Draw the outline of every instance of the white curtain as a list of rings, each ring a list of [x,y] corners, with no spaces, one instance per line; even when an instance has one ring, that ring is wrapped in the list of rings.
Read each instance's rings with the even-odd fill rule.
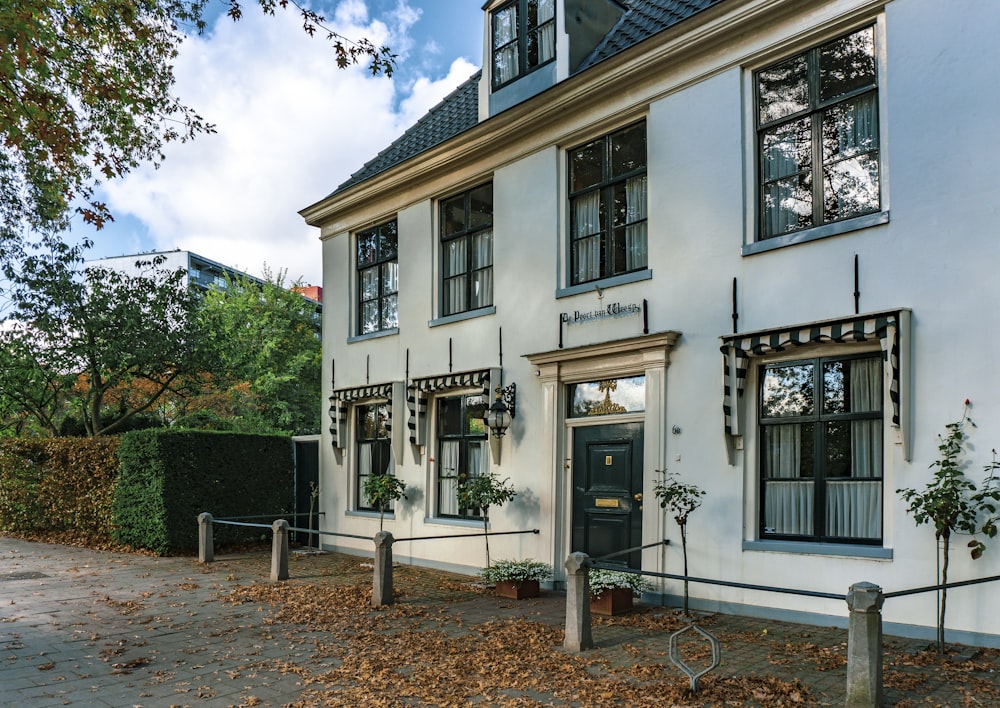
[[[827,535],[837,537],[860,538],[879,538],[881,534],[882,500],[882,464],[883,448],[881,419],[851,421],[851,480],[837,480],[827,482]],[[880,411],[881,381],[881,367],[878,359],[861,359],[850,362],[849,373],[850,395],[850,411],[857,412]]]
[[[574,263],[573,282],[580,283],[597,279],[601,276],[600,267],[600,194],[598,190],[576,198],[573,203],[574,221],[573,259]]]
[[[854,481],[840,480],[828,482],[826,486],[827,502],[827,535],[832,537],[855,538],[880,538],[881,531],[882,481]]]
[[[456,277],[449,277],[461,273],[465,273],[467,266],[467,259],[466,238],[459,238],[448,243],[446,247],[445,260],[444,301],[446,314],[463,312],[467,309],[466,296],[467,289],[466,284],[467,275],[460,275]]]
[[[493,14],[493,32],[494,84],[504,83],[516,77],[518,70],[518,45],[516,41],[517,33],[517,6],[516,4]]]
[[[469,449],[469,477],[485,476],[489,474],[489,458],[485,441],[471,441],[468,443]]]
[[[555,5],[554,0],[539,0],[538,5],[537,18],[537,22],[540,27],[538,34],[538,55],[539,65],[553,58],[555,51],[555,23],[550,21],[554,19],[555,9]],[[551,23],[543,27],[541,26],[547,22]]]
[[[810,190],[802,188],[797,175],[804,166],[807,170],[811,153],[808,148],[811,142],[811,130],[809,118],[794,121],[766,134],[764,140],[762,159],[763,180],[770,183],[763,186],[762,197],[764,204],[765,235],[770,236],[782,234],[799,227],[801,217],[810,217],[812,213],[812,196]]]
[[[492,243],[493,237],[493,229],[486,229],[472,236],[472,266],[476,271],[473,275],[472,291],[471,295],[472,301],[470,309],[475,309],[492,305],[493,299]]]
[[[647,177],[643,175],[627,180],[626,185],[627,223],[625,236],[626,240],[626,269],[630,271],[645,268],[647,264]]]
[[[358,447],[358,492],[359,506],[366,507],[370,507],[371,505],[364,492],[364,484],[372,472],[372,467],[373,443],[360,443]]]
[[[765,527],[768,533],[799,535],[811,535],[813,531],[814,484],[810,479],[800,481],[778,481],[766,483],[765,492]]]
[[[440,515],[457,515],[459,511],[457,497],[460,445],[459,441],[441,441],[440,448],[440,457],[438,461],[439,473],[438,505]]]
[[[782,534],[809,535],[813,534],[813,516],[814,484],[811,479],[801,479],[801,444],[802,426],[797,424],[767,426],[765,434],[765,476],[765,527],[769,533]]]
[[[835,198],[837,202],[837,218],[843,218],[877,209],[879,202],[879,186],[877,152],[878,142],[877,102],[873,93],[833,107],[824,116],[824,172],[826,199]]]

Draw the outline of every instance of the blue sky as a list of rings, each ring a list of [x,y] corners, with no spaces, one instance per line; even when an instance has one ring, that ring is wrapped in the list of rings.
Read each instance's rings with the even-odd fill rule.
[[[318,34],[313,40],[303,33],[293,9],[268,18],[256,10],[254,0],[244,0],[244,18],[236,24],[224,16],[216,17],[204,35],[187,39],[176,62],[177,94],[217,128],[218,134],[201,136],[188,144],[170,144],[161,168],[142,166],[124,179],[103,185],[98,196],[109,204],[116,221],[98,232],[75,220],[71,238],[88,236],[95,242],[87,258],[123,255],[153,250],[188,250],[259,276],[264,266],[312,284],[321,284],[319,231],[307,226],[296,212],[325,196],[476,70],[481,65],[482,13],[480,0],[343,0],[313,4],[328,18],[328,25],[347,37],[367,37],[399,54],[397,70],[392,79],[369,77],[362,66],[340,71],[333,64],[333,52]]]

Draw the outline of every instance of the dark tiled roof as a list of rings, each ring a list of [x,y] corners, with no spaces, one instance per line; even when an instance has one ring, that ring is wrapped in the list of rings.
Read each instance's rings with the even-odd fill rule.
[[[438,145],[478,124],[478,83],[481,75],[479,71],[433,108],[405,133],[338,187],[333,194],[349,188]],[[582,71],[669,28],[724,0],[624,0],[628,9],[621,19],[575,73]]]
[[[710,7],[718,4],[725,0],[625,0],[628,10],[612,30],[576,71],[576,74],[668,28],[681,22]]]
[[[336,189],[334,193],[361,182],[447,140],[476,125],[478,121],[478,84],[481,74],[480,70],[440,102],[388,147],[381,152]]]

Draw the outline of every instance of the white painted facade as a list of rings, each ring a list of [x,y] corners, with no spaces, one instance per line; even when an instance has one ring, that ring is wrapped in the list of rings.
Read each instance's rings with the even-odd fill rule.
[[[512,482],[519,496],[489,514],[493,531],[540,529],[540,534],[491,537],[491,558],[540,558],[557,568],[557,583],[571,545],[573,439],[580,427],[609,420],[567,419],[567,383],[646,374],[646,412],[618,417],[644,423],[642,542],[668,538],[672,545],[642,552],[642,569],[680,574],[681,552],[678,528],[653,501],[655,470],[669,469],[708,492],[689,524],[690,573],[699,577],[838,593],[857,581],[871,581],[890,591],[935,584],[935,539],[931,526],[916,527],[896,489],[929,482],[940,434],[972,400],[970,476],[977,481],[1000,439],[997,308],[991,286],[999,257],[995,123],[1000,107],[993,69],[1000,61],[1000,6],[986,0],[729,0],[577,74],[559,68],[557,84],[489,118],[488,79],[483,79],[478,126],[303,210],[306,221],[322,229],[324,288],[334,296],[322,315],[327,398],[337,389],[396,383],[391,419],[398,453],[392,471],[407,484],[408,498],[385,523],[396,538],[479,531],[481,522],[435,518],[434,397],[426,447],[406,440],[405,384],[412,379],[502,367],[504,384],[517,383],[516,417],[489,469]],[[724,430],[721,337],[733,334],[733,283],[736,278],[738,332],[781,331],[795,325],[855,317],[855,255],[858,263],[858,312],[910,312],[900,339],[903,353],[901,428],[890,425],[888,385],[885,389],[882,539],[876,546],[762,540],[759,535],[760,453],[756,422],[759,358],[749,368],[742,437],[728,440]],[[756,148],[753,71],[871,23],[876,27],[882,210],[837,234],[806,230],[759,248],[756,238]],[[568,275],[567,149],[642,119],[646,123],[648,184],[648,268],[638,279],[618,278],[572,288]],[[493,309],[478,316],[441,323],[440,200],[490,180],[494,188]],[[355,233],[392,217],[398,223],[398,330],[358,337]],[[335,451],[328,431],[320,447],[323,530],[369,537],[378,531],[378,513],[355,511],[357,464],[351,421],[342,448]],[[692,583],[692,606],[826,623],[844,622],[846,603]],[[995,612],[996,583],[949,592],[949,639],[1000,645],[1000,613]],[[481,539],[398,543],[396,559],[474,573],[486,562]],[[883,609],[888,632],[931,635],[935,620],[935,594],[889,599]],[[973,563],[960,538],[953,544],[952,581],[1000,574],[1000,546]],[[638,305],[640,313],[560,326],[560,315],[605,309],[612,304]],[[879,350],[875,343],[807,346],[766,360]],[[370,541],[327,536],[326,547],[369,553]],[[565,42],[561,0],[557,4],[557,51]],[[680,582],[659,585],[667,597],[680,594]]]

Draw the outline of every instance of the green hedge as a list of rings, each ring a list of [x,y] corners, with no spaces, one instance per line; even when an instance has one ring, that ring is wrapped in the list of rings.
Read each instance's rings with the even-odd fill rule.
[[[19,534],[65,535],[65,541],[100,546],[110,544],[113,529],[112,502],[118,471],[117,451],[120,443],[119,438],[13,438],[0,440],[0,531]]]
[[[119,451],[120,475],[114,498],[115,540],[126,545],[148,549],[160,554],[197,549],[198,540],[197,515],[208,511],[215,517],[240,517],[288,513],[293,507],[293,453],[290,438],[286,436],[200,431],[179,431],[151,429],[131,432],[123,436]],[[271,536],[267,529],[215,525],[214,532],[216,543],[237,543]],[[270,523],[266,519],[254,523]]]

